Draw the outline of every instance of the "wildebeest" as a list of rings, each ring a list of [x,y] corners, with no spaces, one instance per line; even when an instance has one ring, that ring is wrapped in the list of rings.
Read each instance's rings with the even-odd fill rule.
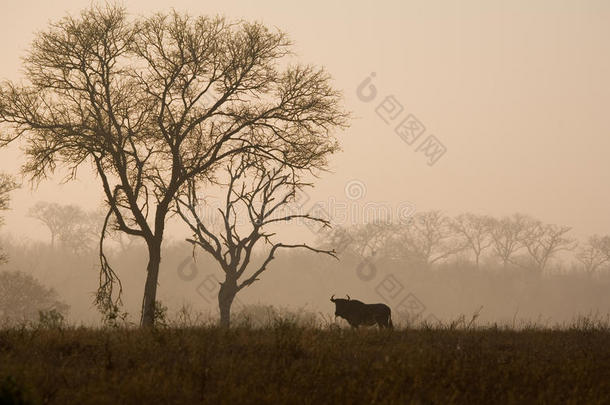
[[[352,328],[357,328],[361,325],[371,326],[377,324],[381,328],[393,328],[391,317],[391,309],[386,305],[382,303],[372,304],[366,304],[358,300],[351,300],[348,294],[346,299],[335,299],[333,294],[330,300],[336,305],[335,316],[339,316],[343,318],[349,323]]]

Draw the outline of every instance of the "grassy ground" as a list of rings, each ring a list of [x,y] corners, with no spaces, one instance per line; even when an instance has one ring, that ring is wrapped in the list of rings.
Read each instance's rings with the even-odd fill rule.
[[[281,322],[265,329],[171,328],[153,330],[64,328],[17,328],[0,330],[0,403],[100,404],[109,403],[139,404],[244,403],[381,403],[446,404],[501,403],[610,404],[610,329],[590,327],[556,330],[533,329],[517,331],[489,328],[475,330],[421,329],[387,331],[304,328]]]

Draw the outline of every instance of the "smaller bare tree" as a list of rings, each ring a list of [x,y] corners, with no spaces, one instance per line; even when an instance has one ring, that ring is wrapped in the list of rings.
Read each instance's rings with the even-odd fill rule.
[[[602,236],[594,235],[590,237],[585,245],[581,246],[579,250],[576,254],[576,259],[582,263],[585,271],[590,275],[594,274],[599,269],[606,264],[610,263],[610,236]]]
[[[213,226],[204,222],[200,210],[200,201],[197,196],[197,187],[194,181],[188,183],[187,191],[179,194],[176,198],[176,211],[193,232],[194,238],[187,241],[209,253],[220,265],[224,274],[224,279],[221,283],[218,296],[221,326],[229,327],[231,306],[238,293],[258,280],[280,249],[302,248],[336,257],[334,250],[318,249],[305,244],[288,244],[274,241],[275,233],[268,229],[275,225],[299,219],[307,221],[313,221],[328,225],[328,220],[315,217],[309,214],[294,213],[289,208],[298,190],[311,184],[302,182],[296,171],[284,164],[261,160],[253,155],[246,155],[242,157],[235,157],[227,167],[228,182],[223,207],[218,208],[221,224],[216,231]],[[269,249],[260,261],[253,261],[254,248],[262,242]]]

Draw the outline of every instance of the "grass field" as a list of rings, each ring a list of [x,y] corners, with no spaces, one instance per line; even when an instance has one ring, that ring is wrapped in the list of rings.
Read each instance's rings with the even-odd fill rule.
[[[260,329],[241,327],[226,330],[214,327],[153,329],[15,328],[0,330],[0,403],[98,404],[107,403],[143,404],[244,403],[409,403],[418,404],[487,403],[610,404],[610,329],[586,324],[562,330],[532,328],[518,331],[490,327],[471,330],[458,330],[449,328],[396,330],[392,331],[306,328],[287,322],[278,322],[272,326]]]

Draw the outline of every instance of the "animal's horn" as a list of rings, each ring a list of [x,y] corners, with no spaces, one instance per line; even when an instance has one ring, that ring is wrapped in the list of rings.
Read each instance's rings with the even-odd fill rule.
[[[346,294],[348,300],[351,300],[350,296]]]
[[[333,294],[330,299],[331,302],[335,302],[334,295],[335,294]]]

